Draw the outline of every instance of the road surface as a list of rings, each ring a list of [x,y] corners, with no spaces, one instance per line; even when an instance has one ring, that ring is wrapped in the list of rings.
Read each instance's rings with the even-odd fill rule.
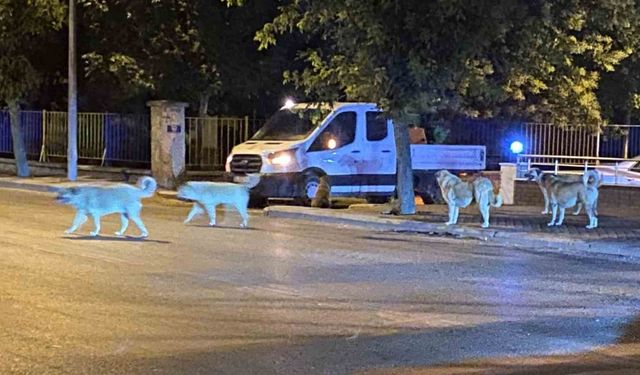
[[[440,364],[460,366],[459,374],[489,366],[519,374],[524,362],[529,373],[545,373],[562,357],[580,371],[593,359],[593,369],[640,372],[638,320],[640,301],[640,265],[609,258],[594,258],[525,249],[502,248],[470,241],[380,232],[301,221],[266,218],[253,210],[248,229],[239,229],[240,217],[234,212],[219,212],[219,228],[206,227],[206,218],[197,218],[191,226],[181,224],[190,207],[180,203],[169,205],[153,200],[145,205],[142,214],[151,236],[145,241],[108,235],[118,229],[118,217],[103,220],[103,238],[86,237],[92,226],[88,222],[76,237],[63,235],[73,216],[72,208],[55,204],[51,195],[0,189],[0,373],[73,374],[348,374],[433,373]],[[571,355],[583,351],[591,360]],[[567,367],[557,373],[577,373]],[[561,357],[530,358],[555,354]]]

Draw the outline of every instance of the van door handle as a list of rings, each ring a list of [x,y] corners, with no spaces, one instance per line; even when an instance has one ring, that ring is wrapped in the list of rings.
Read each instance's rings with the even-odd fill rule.
[[[358,150],[352,150],[351,153],[359,153],[362,151]]]
[[[380,152],[385,153],[389,153],[392,151],[388,150],[383,150]]]

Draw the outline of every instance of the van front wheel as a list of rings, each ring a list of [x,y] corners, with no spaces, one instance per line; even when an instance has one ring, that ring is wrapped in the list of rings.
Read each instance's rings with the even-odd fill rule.
[[[299,196],[296,200],[298,203],[304,206],[309,206],[312,200],[316,195],[320,181],[320,177],[316,173],[310,172],[302,176],[298,185]]]

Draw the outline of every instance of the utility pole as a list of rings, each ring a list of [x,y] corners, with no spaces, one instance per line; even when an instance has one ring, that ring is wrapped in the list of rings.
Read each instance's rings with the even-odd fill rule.
[[[67,160],[67,176],[70,181],[77,181],[77,166],[78,160],[77,139],[77,88],[76,65],[76,34],[75,30],[76,22],[76,13],[75,0],[69,0],[69,17],[68,24],[69,30],[68,41],[69,45],[68,60],[68,137]]]

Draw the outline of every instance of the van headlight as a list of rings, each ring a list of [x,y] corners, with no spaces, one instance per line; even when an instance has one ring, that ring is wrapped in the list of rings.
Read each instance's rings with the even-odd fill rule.
[[[267,156],[267,160],[268,160],[270,164],[285,167],[291,164],[295,159],[295,155],[296,149],[290,149],[292,150],[280,151],[271,153]]]

